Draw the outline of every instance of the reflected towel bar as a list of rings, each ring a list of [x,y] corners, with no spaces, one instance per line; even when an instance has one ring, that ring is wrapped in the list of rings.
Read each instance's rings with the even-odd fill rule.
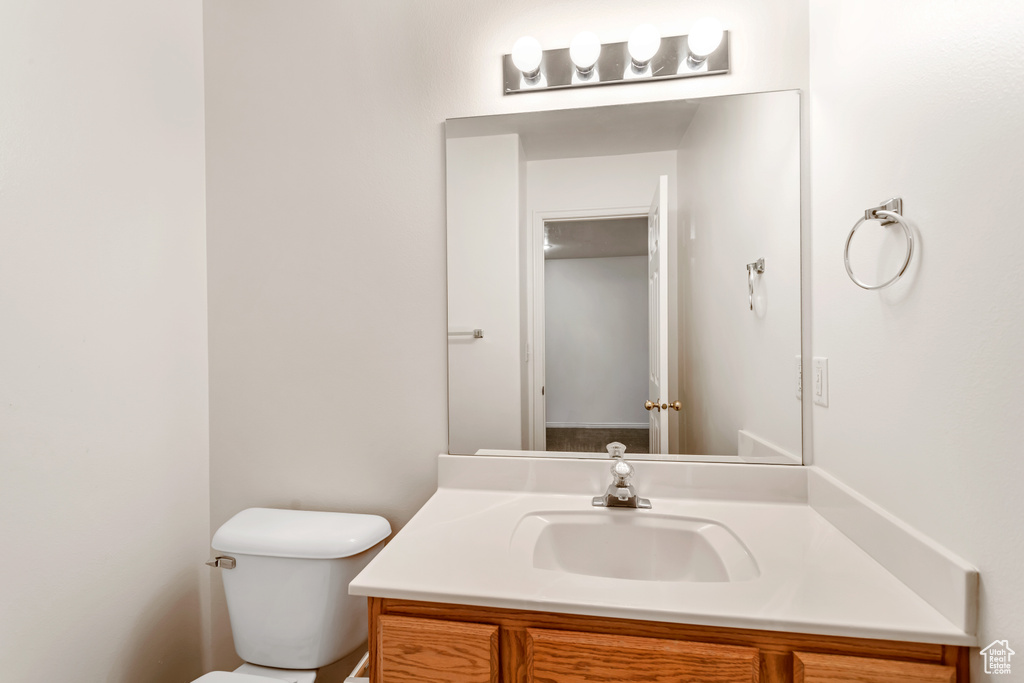
[[[484,334],[482,329],[478,328],[470,331],[449,331],[448,334],[449,337],[458,336],[469,336],[475,339],[480,339],[484,338]]]

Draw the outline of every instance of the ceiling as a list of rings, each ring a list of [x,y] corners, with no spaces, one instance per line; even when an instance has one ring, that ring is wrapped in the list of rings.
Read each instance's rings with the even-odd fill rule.
[[[545,260],[587,258],[602,258],[628,256],[642,256],[647,254],[647,216],[624,218],[564,221],[545,221]]]

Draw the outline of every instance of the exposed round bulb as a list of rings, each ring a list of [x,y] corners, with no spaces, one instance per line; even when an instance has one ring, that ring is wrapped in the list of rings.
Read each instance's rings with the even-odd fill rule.
[[[649,24],[641,24],[631,34],[628,41],[628,50],[635,66],[644,67],[656,55],[660,47],[661,37],[657,28]]]
[[[687,45],[692,56],[697,59],[702,60],[716,50],[721,43],[724,33],[722,25],[717,19],[709,17],[697,20],[687,38]]]
[[[511,54],[514,65],[524,74],[530,76],[536,75],[538,71],[542,60],[543,52],[541,45],[536,39],[530,36],[523,36],[517,40],[513,47]]]
[[[570,43],[570,58],[579,71],[585,73],[589,72],[597,62],[601,52],[601,45],[599,37],[593,32],[585,31],[576,35]]]

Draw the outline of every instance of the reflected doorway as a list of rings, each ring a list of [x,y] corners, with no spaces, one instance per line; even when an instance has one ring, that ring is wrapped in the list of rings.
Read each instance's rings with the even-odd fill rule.
[[[544,222],[544,389],[545,450],[553,452],[604,452],[608,443],[619,442],[627,446],[627,453],[649,453],[649,418],[643,406],[648,394],[648,218],[644,216],[548,220]]]

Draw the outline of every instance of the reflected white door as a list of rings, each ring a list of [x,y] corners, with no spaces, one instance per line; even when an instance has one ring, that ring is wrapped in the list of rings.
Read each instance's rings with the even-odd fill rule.
[[[668,295],[667,272],[668,175],[661,175],[648,215],[649,266],[648,270],[649,338],[649,381],[648,400],[659,405],[649,411],[649,453],[668,454],[668,411],[660,408],[661,404],[667,404],[668,374]]]

